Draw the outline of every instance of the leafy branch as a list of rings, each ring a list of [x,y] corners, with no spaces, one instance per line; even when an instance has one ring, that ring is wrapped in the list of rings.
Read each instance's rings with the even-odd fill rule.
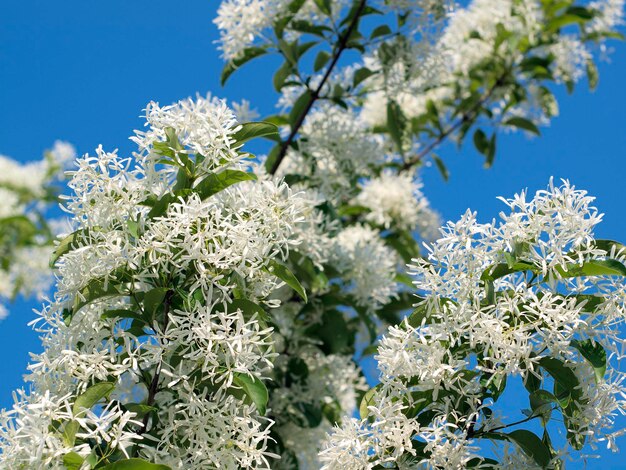
[[[289,147],[292,145],[301,127],[314,104],[320,97],[322,91],[326,83],[330,77],[342,54],[348,47],[349,40],[358,24],[361,16],[365,9],[367,0],[360,0],[353,17],[348,27],[340,38],[330,63],[328,66],[324,75],[318,86],[310,92],[308,101],[295,123],[293,125],[290,133],[286,140],[282,143],[278,154],[270,169],[270,174],[275,174],[285,157]]]

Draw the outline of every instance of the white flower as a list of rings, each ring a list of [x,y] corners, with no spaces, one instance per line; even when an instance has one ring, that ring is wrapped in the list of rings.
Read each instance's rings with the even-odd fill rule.
[[[554,75],[557,82],[563,82],[570,81],[574,83],[578,81],[585,75],[586,67],[591,59],[592,61],[592,55],[585,45],[576,37],[564,35],[560,37],[558,42],[549,48],[555,59],[554,70]]]
[[[254,121],[258,119],[260,115],[256,109],[252,109],[249,101],[244,99],[239,103],[235,102],[232,103],[233,110],[237,118],[238,122],[242,123]]]
[[[346,228],[339,233],[335,239],[335,246],[333,258],[347,283],[358,304],[365,306],[372,306],[385,305],[396,295],[398,287],[395,278],[397,262],[396,256],[392,250],[385,245],[377,231],[364,225],[354,225]]]
[[[428,201],[421,191],[422,185],[421,181],[415,181],[409,173],[397,174],[387,170],[378,177],[367,181],[362,185],[362,190],[354,200],[355,204],[366,207],[370,212],[365,216],[367,220],[388,229],[393,225],[401,229],[411,231],[419,227],[421,235],[429,240],[435,232],[437,234],[440,225],[438,217],[432,210]]]

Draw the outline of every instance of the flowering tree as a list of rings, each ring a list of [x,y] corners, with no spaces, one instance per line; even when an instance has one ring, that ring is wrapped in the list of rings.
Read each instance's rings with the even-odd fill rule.
[[[620,325],[626,316],[626,247],[614,241],[594,239],[593,230],[601,218],[588,195],[563,181],[527,200],[525,192],[503,202],[509,207],[499,223],[479,224],[471,211],[443,228],[421,191],[418,169],[431,158],[445,177],[447,168],[433,152],[449,138],[462,145],[467,134],[491,166],[500,129],[517,129],[536,134],[558,111],[551,87],[562,83],[570,89],[586,74],[591,87],[598,80],[594,60],[621,21],[623,1],[475,0],[465,7],[443,0],[224,0],[215,21],[222,33],[223,81],[248,61],[273,52],[284,59],[272,82],[281,95],[278,114],[254,123],[248,104],[231,106],[211,96],[183,100],[170,106],[148,103],[145,128],[132,136],[137,149],[129,158],[101,149],[76,161],[64,202],[73,229],[56,243],[52,260],[57,280],[54,295],[35,323],[45,349],[29,365],[29,389],[17,391],[13,409],[0,414],[0,462],[3,468],[142,470],[236,468],[364,469],[563,468],[565,457],[602,440],[614,448],[614,415],[625,410]],[[518,387],[528,393],[523,417],[497,403],[507,390]],[[370,389],[358,364],[368,354],[377,359],[381,382]],[[262,137],[275,143],[265,158],[252,156],[247,142]]]

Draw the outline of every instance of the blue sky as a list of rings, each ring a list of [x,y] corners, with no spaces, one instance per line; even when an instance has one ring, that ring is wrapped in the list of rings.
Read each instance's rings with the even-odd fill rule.
[[[80,153],[91,152],[98,144],[127,153],[133,148],[127,137],[143,124],[139,114],[150,99],[164,104],[201,92],[235,100],[247,97],[262,113],[271,114],[276,97],[270,82],[277,63],[273,58],[259,59],[234,75],[224,89],[219,84],[219,74],[223,65],[214,42],[218,34],[211,22],[218,4],[218,0],[188,0],[181,2],[158,0],[110,0],[105,2],[69,0],[61,2],[22,0],[3,3],[0,19],[0,153],[25,161],[35,159],[58,138],[75,143]],[[469,207],[478,211],[482,220],[491,220],[504,207],[495,196],[510,195],[524,187],[532,191],[545,187],[550,177],[566,178],[597,197],[597,205],[606,217],[597,232],[598,237],[626,240],[626,207],[624,198],[626,169],[626,88],[626,44],[613,43],[612,63],[600,63],[601,80],[598,90],[590,94],[582,83],[571,97],[559,91],[561,114],[538,140],[515,134],[501,136],[495,166],[489,170],[482,169],[483,160],[469,145],[460,151],[449,147],[442,153],[451,172],[450,182],[444,183],[435,169],[427,168],[423,175],[426,194],[445,219],[455,219]],[[39,349],[37,335],[25,324],[34,317],[32,303],[18,302],[13,306],[11,316],[0,324],[0,407],[10,406],[12,390],[20,385],[30,351]],[[602,465],[606,468],[626,468],[618,455],[609,455]]]

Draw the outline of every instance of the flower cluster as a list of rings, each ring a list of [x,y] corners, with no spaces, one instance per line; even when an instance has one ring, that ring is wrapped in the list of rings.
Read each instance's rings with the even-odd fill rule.
[[[29,378],[32,390],[17,397],[13,410],[3,413],[0,443],[3,468],[58,468],[63,462],[110,462],[131,457],[162,463],[174,468],[202,468],[213,465],[228,468],[267,468],[269,432],[272,422],[264,416],[268,396],[264,383],[274,360],[273,329],[267,322],[266,308],[280,303],[267,297],[287,280],[282,262],[300,242],[296,235],[312,224],[304,216],[313,212],[308,198],[279,181],[256,181],[253,174],[245,172],[238,134],[242,129],[231,112],[220,100],[199,97],[162,108],[153,102],[147,106],[147,130],[135,133],[139,150],[132,159],[98,148],[95,156],[80,159],[69,184],[73,194],[65,198],[65,210],[72,216],[75,231],[58,244],[55,254],[58,279],[55,300],[45,308],[36,324],[43,337],[44,352],[33,356]],[[32,453],[27,445],[31,439],[42,443],[38,453]]]
[[[549,79],[572,86],[587,74],[591,87],[595,86],[596,75],[590,39],[599,40],[612,33],[623,22],[624,0],[605,0],[572,7],[572,11],[581,11],[581,34],[562,34],[559,27],[546,30],[546,25],[562,22],[568,24],[561,15],[553,18],[553,6],[534,0],[474,0],[466,6],[450,10],[437,33],[429,43],[419,36],[408,41],[404,38],[389,48],[381,48],[365,58],[363,65],[376,72],[366,83],[371,92],[366,95],[362,110],[362,118],[372,126],[384,125],[386,121],[386,107],[389,100],[398,103],[406,117],[418,118],[429,113],[429,101],[446,110],[455,101],[468,99],[466,91],[481,69],[501,70],[496,82],[500,81],[502,89],[488,89],[482,100],[487,96],[495,102],[512,103],[494,108],[500,122],[512,116],[523,117],[539,124],[547,123],[554,114],[550,110],[553,97],[543,89],[532,91],[538,80]],[[509,82],[525,84],[526,90],[523,102],[514,97],[520,91],[508,87]],[[529,64],[541,64],[541,74]]]
[[[436,238],[440,223],[438,215],[430,208],[430,204],[421,191],[422,185],[421,181],[415,181],[410,173],[399,174],[388,171],[384,171],[379,177],[373,178],[363,183],[361,191],[354,200],[355,204],[363,206],[369,210],[365,218],[368,222],[387,228],[394,226],[411,231],[417,228],[424,239],[431,239]]]
[[[554,429],[549,413],[560,413],[571,449],[580,449],[585,442],[607,441],[614,448],[614,416],[624,412],[626,391],[619,367],[624,342],[618,331],[626,316],[625,247],[616,243],[594,239],[593,230],[601,218],[588,195],[566,183],[540,191],[528,202],[524,192],[505,202],[510,208],[500,223],[478,224],[474,213],[468,212],[457,223],[448,223],[437,242],[428,246],[428,259],[415,259],[411,270],[421,297],[414,312],[397,327],[391,327],[380,343],[377,357],[381,384],[367,393],[361,406],[361,421],[353,420],[333,432],[320,456],[327,468],[364,469],[392,462],[438,468],[465,468],[471,460],[481,462],[479,439],[507,440],[518,445],[541,467],[558,460],[567,450],[557,454],[543,444],[531,450],[521,441],[531,431],[506,432],[505,416],[494,409],[509,377],[520,376],[531,397],[527,420],[542,418],[547,433]],[[507,453],[502,455],[503,462],[512,457]],[[555,390],[546,389],[553,381]]]

